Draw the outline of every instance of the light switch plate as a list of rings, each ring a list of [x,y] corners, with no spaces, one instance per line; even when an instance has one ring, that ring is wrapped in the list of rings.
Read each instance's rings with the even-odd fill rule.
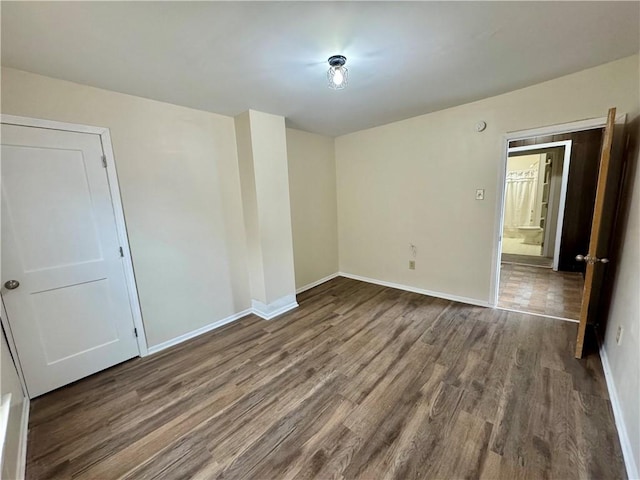
[[[483,189],[477,189],[476,192],[476,200],[484,200],[485,190]]]

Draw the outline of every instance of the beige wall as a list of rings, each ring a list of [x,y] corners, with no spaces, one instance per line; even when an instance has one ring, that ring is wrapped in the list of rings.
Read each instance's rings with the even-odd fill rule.
[[[333,138],[292,129],[286,129],[289,170],[289,182],[295,266],[296,288],[305,286],[338,272],[337,215],[336,188],[336,174]]]
[[[255,174],[253,162],[253,148],[251,138],[251,128],[249,110],[235,117],[235,126],[242,199],[248,260],[248,267],[251,297],[266,303],[266,290],[263,266],[262,249],[260,239],[259,218]]]
[[[295,282],[288,174],[288,168],[285,121],[284,117],[250,110],[251,133],[260,229],[260,238],[262,249],[265,280],[266,304],[270,304],[286,296],[295,295]]]
[[[3,332],[0,347],[0,398],[9,392],[11,395],[11,405],[3,455],[2,471],[1,478],[6,479],[12,479],[17,478],[16,472],[20,463],[18,456],[19,456],[20,431],[22,420],[23,402],[28,401],[24,396],[20,382]]]
[[[489,302],[495,237],[498,221],[496,196],[504,133],[606,115],[608,107],[617,106],[619,112],[638,112],[638,55],[499,96],[336,138],[336,148],[340,271],[469,299],[482,303]],[[407,269],[410,258],[409,242],[417,246],[416,271]],[[475,124],[481,120],[487,121],[487,129],[481,133],[475,132]],[[475,201],[476,188],[486,189],[485,201]]]
[[[640,134],[638,127],[640,121],[635,122],[635,152],[632,156],[630,170],[633,174],[630,193],[631,197],[627,199],[625,225],[622,235],[621,250],[618,256],[613,258],[617,267],[611,306],[608,318],[604,346],[621,411],[635,463],[636,475],[640,466],[640,299],[639,295],[640,289],[640,169],[639,163]],[[616,336],[618,326],[623,327],[622,345],[617,345]],[[633,472],[628,471],[630,478]]]
[[[241,186],[244,209],[245,227],[249,252],[249,268],[251,284],[251,298],[264,308],[277,302],[293,303],[295,292],[294,265],[287,166],[286,139],[284,117],[251,110],[235,117],[235,121],[240,170]]]
[[[106,127],[110,128],[146,333],[151,347],[248,308],[250,304],[246,262],[246,251],[233,118],[223,116],[67,82],[11,69],[2,68],[2,113]]]
[[[521,170],[527,170],[531,168],[537,168],[541,159],[542,154],[536,154],[534,155],[524,155],[512,156],[508,158],[507,167],[507,171],[509,172]]]

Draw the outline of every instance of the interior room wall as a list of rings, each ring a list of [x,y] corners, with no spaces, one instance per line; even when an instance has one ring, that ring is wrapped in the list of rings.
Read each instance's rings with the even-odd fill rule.
[[[270,304],[284,297],[295,295],[295,281],[293,247],[288,176],[288,166],[285,119],[281,116],[250,110],[251,134],[260,224],[260,240],[262,244],[265,279],[266,303]]]
[[[19,459],[21,437],[20,432],[22,421],[23,405],[28,399],[24,396],[21,384],[15,368],[3,330],[0,348],[0,398],[9,392],[11,395],[11,404],[6,437],[4,447],[1,478],[8,479],[19,478],[16,473],[18,468],[21,463]]]
[[[235,125],[238,159],[246,240],[250,289],[251,297],[266,303],[266,290],[263,266],[263,257],[260,236],[258,204],[253,157],[253,151],[251,137],[251,128],[249,110],[234,118]]]
[[[292,129],[286,129],[290,196],[294,254],[296,286],[297,290],[338,272],[338,247],[335,155],[333,138]]]
[[[532,155],[527,155],[509,156],[507,163],[507,172],[511,172],[521,170],[527,170],[531,168],[537,168],[538,164],[540,161],[540,154],[534,154]]]
[[[149,346],[155,346],[249,308],[250,302],[245,239],[233,118],[81,85],[3,67],[1,89],[2,113],[110,128],[143,317]]]
[[[640,118],[636,118],[629,129],[632,133],[628,158],[626,181],[622,190],[622,199],[618,226],[614,240],[615,245],[611,254],[611,263],[607,266],[614,272],[612,284],[606,285],[607,295],[601,320],[601,333],[605,325],[604,318],[607,318],[602,351],[603,362],[610,375],[610,387],[615,395],[614,410],[623,427],[622,438],[626,437],[628,441],[623,445],[629,478],[640,478],[640,405],[638,401],[640,393],[640,299],[638,295],[640,291],[640,170]],[[616,341],[617,331],[620,326],[623,330],[620,346]]]
[[[488,304],[491,299],[491,285],[498,218],[496,199],[505,133],[585,119],[605,116],[609,107],[616,106],[619,112],[638,115],[638,56],[634,55],[614,62],[498,96],[339,137],[336,146],[340,270],[345,273],[406,286],[481,304]],[[416,269],[409,271],[410,243],[417,246]],[[478,133],[474,126],[481,120],[487,123],[486,131]],[[485,189],[485,200],[475,200],[475,189]]]

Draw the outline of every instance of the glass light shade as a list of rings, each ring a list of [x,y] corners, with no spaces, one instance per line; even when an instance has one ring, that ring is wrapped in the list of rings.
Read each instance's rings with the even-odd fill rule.
[[[347,84],[348,78],[348,69],[343,66],[333,66],[329,68],[327,73],[328,83],[329,88],[336,89],[336,90],[345,88]]]

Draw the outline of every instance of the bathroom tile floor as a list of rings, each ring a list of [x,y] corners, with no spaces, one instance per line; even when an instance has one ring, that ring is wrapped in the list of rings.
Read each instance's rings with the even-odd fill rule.
[[[542,252],[542,245],[532,245],[523,243],[523,238],[515,238],[504,236],[502,242],[502,253],[523,255],[540,256]]]
[[[573,320],[579,320],[580,309],[583,289],[583,278],[581,273],[567,272],[556,272],[550,269],[503,263],[501,267],[498,307],[565,318]]]

